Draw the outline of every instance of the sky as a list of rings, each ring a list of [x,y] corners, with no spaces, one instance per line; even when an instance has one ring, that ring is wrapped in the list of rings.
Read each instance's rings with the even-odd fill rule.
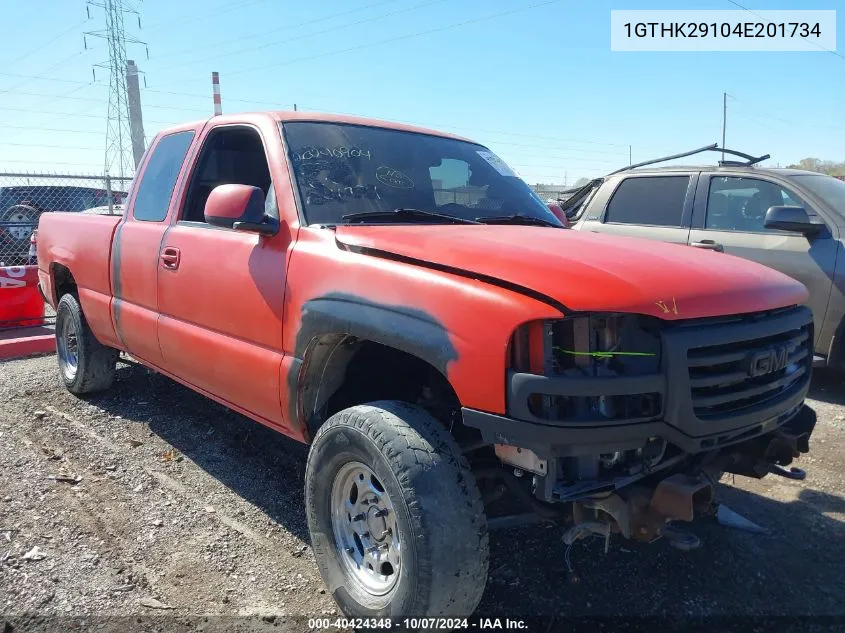
[[[737,9],[730,0],[614,0],[319,0],[121,0],[140,14],[125,14],[126,35],[143,43],[128,43],[127,58],[135,59],[143,75],[141,93],[146,139],[169,125],[209,117],[212,111],[211,71],[219,71],[224,113],[273,109],[291,109],[341,112],[418,124],[469,137],[490,147],[530,183],[572,184],[577,178],[598,176],[629,163],[629,155],[636,162],[721,141],[723,93],[727,91],[727,146],[755,155],[771,153],[768,165],[785,165],[809,156],[845,161],[845,10],[838,16],[836,52],[611,52],[610,47],[610,9]],[[105,40],[83,33],[104,29],[104,10],[80,0],[0,0],[0,172],[103,173],[109,71],[94,66],[109,59]],[[837,9],[842,0],[740,0],[747,9]]]

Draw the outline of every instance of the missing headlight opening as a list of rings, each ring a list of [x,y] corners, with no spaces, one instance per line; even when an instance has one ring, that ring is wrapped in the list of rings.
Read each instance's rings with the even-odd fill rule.
[[[640,376],[659,373],[661,360],[660,321],[655,318],[638,315],[600,314],[527,324],[514,337],[512,363],[516,369],[553,377],[570,377],[574,379]],[[651,392],[619,395],[583,395],[570,396],[533,394],[529,396],[529,409],[533,415],[544,419],[577,422],[645,419],[658,416],[661,412],[662,403],[660,394]]]

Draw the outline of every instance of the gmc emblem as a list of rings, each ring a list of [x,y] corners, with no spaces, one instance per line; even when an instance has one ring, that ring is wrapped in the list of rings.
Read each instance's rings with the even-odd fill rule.
[[[748,374],[751,378],[761,376],[783,369],[787,366],[788,362],[789,351],[787,346],[781,346],[767,349],[750,355]]]

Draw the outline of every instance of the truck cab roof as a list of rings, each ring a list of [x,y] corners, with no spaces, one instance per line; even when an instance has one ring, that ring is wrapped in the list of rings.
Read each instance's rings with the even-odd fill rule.
[[[164,129],[160,134],[164,135],[189,129],[200,129],[212,120],[218,123],[246,123],[260,119],[271,119],[281,123],[296,121],[312,121],[376,127],[436,136],[471,142],[470,140],[460,136],[416,125],[379,119],[334,113],[290,111],[262,111],[244,113],[226,114],[183,124]]]

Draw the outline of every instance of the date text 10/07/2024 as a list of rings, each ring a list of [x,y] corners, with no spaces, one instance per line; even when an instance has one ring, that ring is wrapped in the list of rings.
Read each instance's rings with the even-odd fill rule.
[[[438,630],[442,631],[463,630],[526,630],[528,627],[525,621],[520,619],[501,618],[405,618],[395,621],[389,618],[310,618],[307,626],[312,630],[327,629],[358,630],[362,629],[389,630],[398,625],[410,630]]]

